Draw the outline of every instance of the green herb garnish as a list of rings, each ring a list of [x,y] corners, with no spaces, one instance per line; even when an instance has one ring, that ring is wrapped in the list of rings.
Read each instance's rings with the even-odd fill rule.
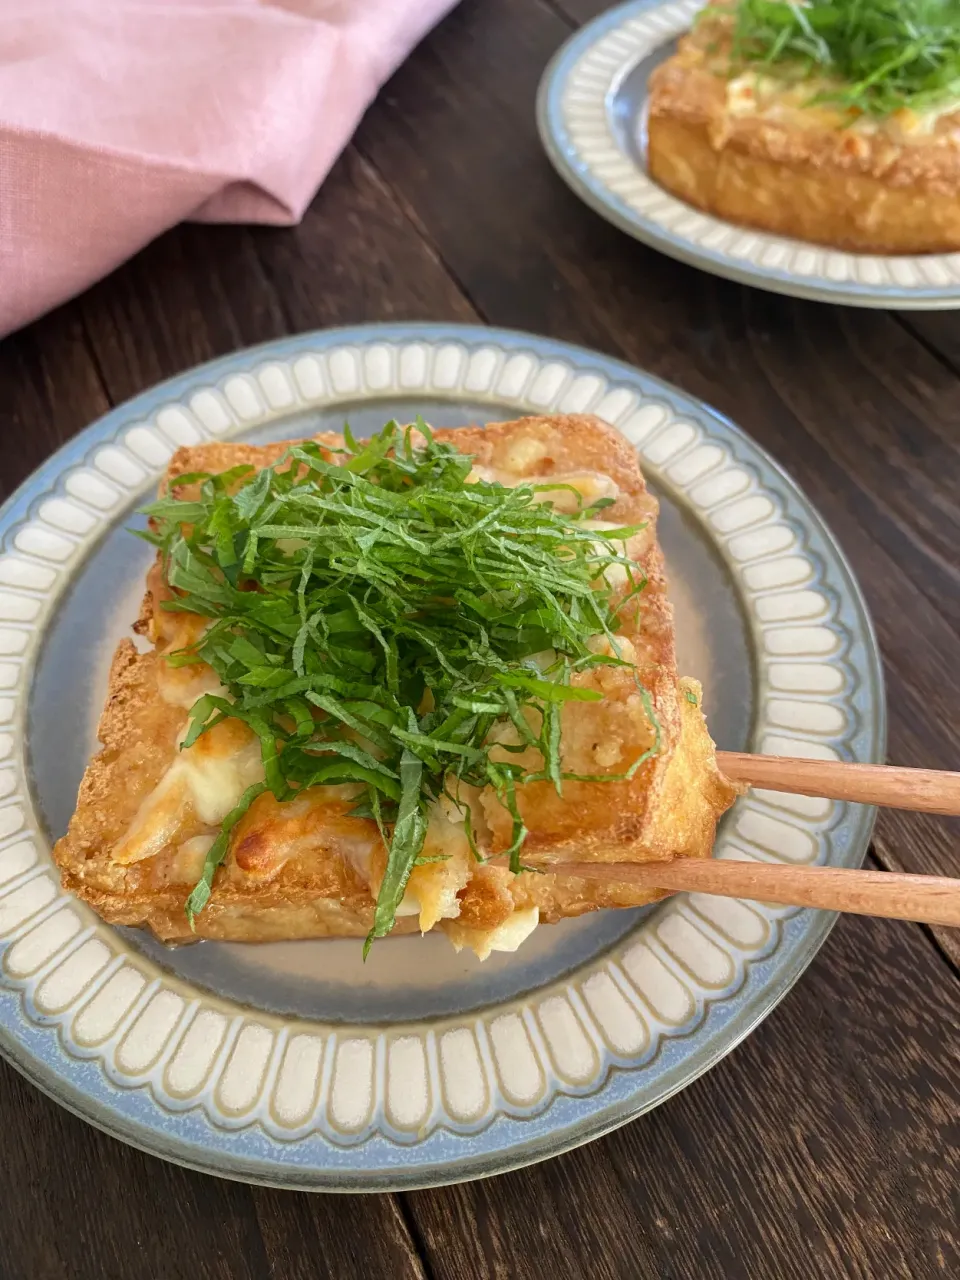
[[[574,681],[576,675],[601,665],[630,665],[590,644],[599,634],[612,646],[625,590],[613,591],[602,576],[609,565],[624,565],[633,595],[644,585],[621,545],[637,528],[597,531],[583,525],[596,506],[567,517],[539,498],[545,486],[466,483],[472,460],[434,439],[422,420],[417,435],[392,423],[367,442],[347,435],[340,466],[328,461],[316,443],[297,444],[274,466],[255,474],[252,468],[178,478],[175,485],[200,484],[198,498],[165,497],[146,509],[153,528],[143,536],[161,549],[166,579],[177,594],[162,607],[208,617],[212,623],[195,646],[169,657],[174,666],[208,662],[226,688],[227,696],[204,695],[192,706],[184,747],[228,716],[244,721],[260,740],[265,782],[250,788],[226,820],[186,906],[190,922],[205,905],[233,828],[259,794],[269,789],[280,802],[318,784],[357,784],[355,814],[376,820],[389,851],[367,946],[391,929],[412,868],[420,861],[430,804],[445,794],[457,800],[460,785],[493,789],[514,820],[509,865],[518,873],[525,831],[515,796],[518,784],[547,779],[560,792],[565,778],[560,755],[560,708],[568,700],[600,700],[601,694]],[[660,734],[646,690],[641,689],[653,729],[653,746],[623,774],[599,775],[608,781],[629,777],[659,748]],[[492,754],[491,730],[511,724],[520,742]],[[531,747],[539,753],[536,767],[503,758]],[[480,857],[468,808],[464,824],[475,856]]]
[[[763,64],[798,80],[815,75],[839,82],[836,89],[817,96],[866,114],[882,118],[904,107],[921,111],[960,94],[960,0],[810,0],[804,3],[786,3],[781,0],[740,0],[733,8],[732,56],[735,63]],[[704,17],[732,11],[729,5],[704,10]]]

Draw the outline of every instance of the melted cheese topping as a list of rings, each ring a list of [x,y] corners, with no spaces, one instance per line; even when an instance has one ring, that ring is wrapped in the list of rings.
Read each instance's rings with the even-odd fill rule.
[[[919,141],[930,137],[935,133],[939,120],[960,112],[960,99],[951,99],[920,113],[906,107],[901,109],[892,115],[887,123],[888,131],[895,133],[898,138],[905,141]]]
[[[168,772],[156,788],[142,803],[125,836],[114,846],[111,856],[118,864],[127,865],[156,855],[175,842],[184,825],[188,795],[183,779]]]
[[[130,864],[158,854],[176,841],[191,817],[205,827],[217,827],[238,803],[245,790],[264,776],[259,744],[246,727],[235,721],[227,721],[206,732],[191,748],[180,752],[155,789],[142,803],[126,835],[112,851],[113,860],[122,864]]]
[[[614,479],[604,473],[588,471],[547,475],[524,475],[525,468],[542,459],[547,447],[536,439],[520,438],[507,455],[507,466],[499,469],[475,465],[466,478],[467,483],[487,482],[500,484],[504,487],[515,487],[524,483],[536,485],[558,485],[556,489],[546,489],[534,495],[537,503],[550,502],[558,511],[568,514],[576,513],[584,503],[588,505],[606,496],[615,500],[620,494]],[[578,490],[582,500],[582,504],[570,490]]]
[[[206,856],[216,839],[215,835],[200,835],[186,841],[180,845],[172,862],[170,872],[172,879],[189,884],[195,883],[201,876]]]
[[[535,494],[536,502],[550,502],[557,512],[573,514],[580,510],[582,505],[589,505],[603,498],[617,499],[619,492],[618,487],[610,477],[596,471],[532,478],[529,483],[569,486],[568,488],[547,489]],[[578,501],[577,494],[570,489],[576,490],[582,500]]]
[[[205,663],[174,668],[167,660],[167,656],[196,643],[211,624],[208,620],[189,614],[165,613],[160,620],[154,619],[150,627],[156,641],[160,639],[159,629],[162,623],[164,645],[159,650],[159,661],[157,667],[157,681],[160,695],[168,704],[189,710],[200,697],[209,692],[222,697],[229,696],[212,669]]]
[[[456,919],[460,911],[459,892],[465,888],[470,880],[472,857],[464,830],[464,812],[444,796],[432,809],[422,852],[423,857],[442,857],[444,861],[414,866],[404,896],[397,910],[398,918],[418,915],[421,933],[429,932],[440,920]]]
[[[228,698],[227,691],[217,678],[215,672],[205,664],[199,667],[171,668],[164,662],[158,670],[158,685],[161,697],[169,704],[189,710],[200,697],[208,693]]]
[[[539,908],[515,909],[502,924],[491,930],[473,929],[451,922],[444,926],[444,930],[457,952],[466,947],[471,948],[482,962],[494,951],[515,952],[534,930],[539,922]]]
[[[217,827],[235,807],[248,787],[263,780],[264,774],[259,744],[254,741],[230,756],[196,755],[196,747],[184,752],[170,770],[172,777],[182,777],[186,784],[193,808],[202,823]]]
[[[603,576],[611,587],[620,587],[626,585],[629,580],[628,570],[626,565],[614,563],[607,565],[603,571]],[[587,529],[601,531],[614,529],[618,527],[615,523],[599,520],[586,520],[582,522]],[[613,549],[615,553],[625,556],[630,555],[631,545],[631,539],[613,539]],[[600,555],[607,554],[607,545],[598,541],[594,545],[594,551]]]
[[[843,87],[836,82],[820,78],[811,78],[792,84],[757,71],[748,71],[729,80],[726,91],[727,112],[734,117],[760,116],[774,121],[789,122],[796,125],[831,129],[850,128],[854,134],[885,134],[900,143],[920,142],[933,137],[940,119],[960,112],[960,99],[949,99],[925,111],[918,112],[906,107],[881,120],[864,115],[857,116],[839,104],[813,101],[819,96],[825,97]]]
[[[369,882],[370,878],[372,857],[375,849],[380,842],[379,834],[375,837],[366,838],[359,836],[350,840],[341,836],[338,841],[338,847],[360,878]]]

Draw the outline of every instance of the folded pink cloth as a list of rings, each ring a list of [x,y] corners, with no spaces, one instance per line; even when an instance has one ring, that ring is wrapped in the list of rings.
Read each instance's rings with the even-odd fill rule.
[[[380,86],[414,45],[457,0],[3,0],[0,4],[0,334],[18,327],[101,277],[166,229],[182,220],[296,224]]]

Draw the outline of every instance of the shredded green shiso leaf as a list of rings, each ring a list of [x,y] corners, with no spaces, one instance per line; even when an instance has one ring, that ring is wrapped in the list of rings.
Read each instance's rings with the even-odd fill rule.
[[[733,57],[735,63],[764,64],[799,80],[814,75],[843,82],[836,90],[818,96],[880,119],[904,107],[921,111],[960,95],[960,0],[806,0],[805,4],[776,0],[741,0],[733,6]],[[731,10],[729,5],[705,10],[703,16]]]
[[[583,527],[610,499],[565,516],[537,494],[561,485],[466,483],[472,460],[434,438],[420,419],[416,434],[392,422],[370,440],[357,442],[347,428],[341,465],[329,462],[313,442],[294,446],[270,469],[237,468],[222,474],[178,476],[176,486],[200,485],[197,499],[166,496],[145,509],[152,529],[141,535],[161,549],[166,580],[177,594],[162,606],[212,620],[197,645],[169,656],[174,666],[208,662],[226,688],[227,696],[203,695],[191,708],[184,748],[229,716],[245,722],[259,739],[265,778],[247,790],[223,824],[185,908],[191,923],[209,900],[215,873],[227,852],[231,831],[258,796],[268,790],[282,802],[306,787],[352,783],[364,788],[352,813],[376,820],[389,853],[367,944],[390,932],[411,871],[421,858],[430,804],[445,794],[456,800],[459,784],[492,788],[512,816],[511,869],[517,873],[526,832],[515,797],[518,783],[548,779],[560,793],[566,774],[561,767],[561,707],[567,700],[599,700],[600,693],[571,683],[574,675],[605,664],[630,665],[590,647],[593,636],[615,636],[618,612],[646,585],[622,543],[642,526],[600,531]],[[490,732],[500,722],[514,725],[521,744],[505,750],[517,754],[536,746],[542,766],[537,770],[490,756]],[[654,732],[653,745],[623,774],[602,774],[582,780],[610,781],[630,776],[659,748],[660,733],[648,695],[640,688]],[[602,574],[612,564],[624,565],[629,585],[614,594]],[[465,807],[466,834],[478,858],[470,809]],[[553,651],[546,670],[533,658]]]

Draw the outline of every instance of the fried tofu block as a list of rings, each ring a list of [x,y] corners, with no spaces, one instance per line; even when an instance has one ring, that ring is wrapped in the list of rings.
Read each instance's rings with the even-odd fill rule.
[[[644,861],[710,854],[717,820],[737,792],[720,774],[701,710],[699,685],[677,678],[672,617],[656,535],[657,501],[647,492],[633,449],[597,418],[573,415],[434,432],[473,459],[475,476],[511,485],[532,480],[564,481],[590,500],[608,496],[607,525],[646,525],[627,542],[627,552],[647,578],[647,587],[622,610],[618,645],[633,667],[601,666],[573,677],[603,692],[603,701],[565,703],[562,714],[562,765],[574,773],[621,773],[656,740],[650,707],[659,726],[660,747],[629,781],[565,782],[561,798],[546,781],[518,787],[518,804],[529,832],[524,857],[557,865],[545,874],[512,874],[505,866],[477,862],[468,847],[461,810],[445,799],[433,808],[423,853],[447,859],[413,869],[394,932],[443,929],[458,948],[513,950],[537,925],[601,908],[639,905],[657,896],[632,886],[594,883],[563,874],[564,861]],[[190,749],[180,750],[189,708],[200,694],[218,688],[215,673],[206,665],[170,668],[164,656],[198,639],[202,619],[158,608],[169,593],[158,564],[152,568],[137,630],[150,644],[146,653],[125,639],[115,655],[98,735],[104,748],[91,762],[82,781],[75,816],[54,851],[65,885],[113,923],[146,926],[167,943],[193,938],[184,907],[221,822],[260,770],[258,745],[245,725],[230,719],[204,733]],[[234,830],[208,905],[196,918],[196,936],[240,941],[366,935],[386,858],[375,822],[351,815],[357,788],[320,785],[280,804],[269,792],[258,798]],[[162,488],[187,496],[177,477],[195,471],[222,472],[244,462],[260,468],[273,464],[288,446],[212,443],[176,452]],[[482,854],[494,858],[510,845],[510,818],[493,793],[482,792],[471,804]],[[558,489],[552,500],[576,502],[574,494]],[[317,442],[333,450],[340,438],[322,435]],[[513,727],[498,740],[509,747]]]
[[[648,167],[654,180],[692,206],[734,223],[843,250],[883,254],[917,254],[960,250],[960,102],[919,113],[905,107],[883,120],[859,115],[829,100],[839,84],[815,79],[779,79],[775,68],[745,69],[732,66],[730,53],[733,18],[728,4],[709,7],[673,55],[651,75],[648,128]]]

